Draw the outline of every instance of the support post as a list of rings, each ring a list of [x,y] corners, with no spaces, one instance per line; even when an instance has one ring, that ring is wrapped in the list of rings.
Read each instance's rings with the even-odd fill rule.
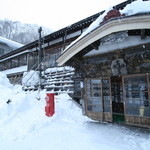
[[[42,28],[41,26],[38,30],[39,36],[39,40],[38,45],[39,43],[38,56],[38,63],[39,77],[39,88],[40,90],[42,86],[41,85],[42,72],[41,68],[42,70],[41,66],[42,56],[42,49],[41,36]]]

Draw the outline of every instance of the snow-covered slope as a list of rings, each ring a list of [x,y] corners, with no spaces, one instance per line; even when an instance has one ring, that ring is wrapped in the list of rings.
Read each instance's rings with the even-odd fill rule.
[[[45,103],[46,91],[44,91],[44,90],[40,92],[39,91],[31,92],[26,92],[22,91],[22,87],[18,85],[13,87],[9,82],[5,75],[2,73],[0,73],[0,88],[2,93],[0,97],[0,127],[0,136],[1,134],[4,139],[12,139],[16,138],[23,137],[32,132],[32,128],[36,129],[40,128],[46,124],[50,124],[52,120],[61,120],[62,118],[66,120],[72,121],[83,122],[83,121],[85,117],[82,116],[81,109],[76,106],[71,100],[71,99],[67,94],[63,94],[56,97],[55,100],[56,105],[55,109],[56,112],[52,119],[46,117],[45,114],[45,109],[46,101]],[[7,102],[8,100],[12,100],[11,101],[8,105]],[[4,133],[3,127],[7,129]],[[72,110],[76,112],[72,114]]]

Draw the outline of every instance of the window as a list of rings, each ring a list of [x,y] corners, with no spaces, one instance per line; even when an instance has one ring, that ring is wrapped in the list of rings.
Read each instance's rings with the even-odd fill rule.
[[[110,79],[108,78],[101,78],[99,79],[87,79],[86,82],[86,93],[87,105],[87,109],[88,111],[97,112],[111,112],[110,103],[111,98],[110,97],[110,92],[111,94],[110,87]]]
[[[87,109],[88,111],[97,112],[102,112],[102,105],[101,90],[101,85],[100,87],[101,83],[101,80],[99,79],[88,79],[86,83],[87,94],[86,98],[87,96]]]
[[[110,80],[107,78],[103,78],[102,81],[102,95],[104,106],[104,112],[110,112],[111,111],[110,104],[110,92],[111,94],[110,87]]]
[[[5,60],[3,63],[4,69],[3,67],[4,70],[12,68],[11,65],[11,59],[7,59],[9,60]]]
[[[12,68],[17,67],[18,67],[18,57],[15,57],[11,59],[11,62]]]
[[[0,71],[3,71],[4,69],[4,64],[2,63],[0,63]]]
[[[53,49],[49,49],[45,51],[45,62],[44,63],[46,68],[51,67],[53,67],[57,65],[56,60],[60,55],[61,48],[60,50],[60,48],[57,48]]]
[[[37,52],[32,52],[28,54],[28,67],[29,71],[31,68],[33,70],[37,68],[38,64],[38,57]]]
[[[24,55],[20,55],[19,58],[19,66],[27,65],[27,55],[25,53]]]
[[[149,96],[149,92],[148,88],[149,82],[148,77],[150,76],[144,75],[133,75],[129,76],[129,75],[124,77],[124,90],[125,108],[126,114],[130,115],[143,116],[150,117],[150,99],[148,98]]]

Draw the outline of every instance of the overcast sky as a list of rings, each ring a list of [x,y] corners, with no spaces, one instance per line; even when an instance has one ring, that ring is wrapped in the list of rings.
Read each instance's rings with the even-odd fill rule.
[[[37,24],[43,26],[48,27],[54,30],[57,30],[67,26],[83,19],[108,8],[111,6],[118,4],[127,0],[1,0],[0,7],[0,19],[10,19],[14,21],[19,21],[25,23]]]

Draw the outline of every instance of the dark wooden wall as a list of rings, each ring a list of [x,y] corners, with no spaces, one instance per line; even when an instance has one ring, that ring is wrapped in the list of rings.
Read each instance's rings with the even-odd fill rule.
[[[146,44],[143,46],[144,45],[140,45],[133,47],[112,52],[105,54],[97,55],[89,57],[85,57],[79,64],[80,68],[77,68],[78,72],[81,71],[80,73],[83,78],[88,77],[113,76],[115,76],[127,74],[149,73],[150,73],[150,44]],[[114,69],[114,73],[113,71]]]

